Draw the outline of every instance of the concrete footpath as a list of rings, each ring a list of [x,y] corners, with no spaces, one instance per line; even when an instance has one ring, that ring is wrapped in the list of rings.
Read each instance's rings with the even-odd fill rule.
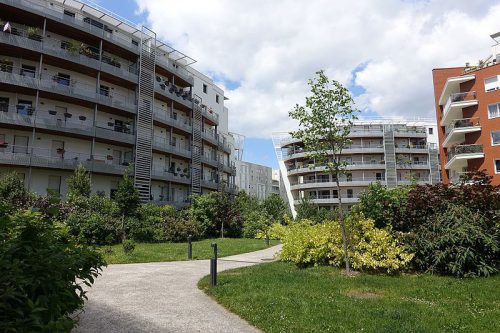
[[[132,264],[109,265],[88,292],[88,300],[85,306],[85,312],[79,314],[80,322],[74,333],[103,332],[219,332],[260,332],[236,315],[231,313],[204,294],[197,286],[198,281],[204,276],[209,274],[209,260]],[[222,258],[218,263],[218,271],[264,263],[272,260],[275,253],[281,249],[279,245],[264,250]]]

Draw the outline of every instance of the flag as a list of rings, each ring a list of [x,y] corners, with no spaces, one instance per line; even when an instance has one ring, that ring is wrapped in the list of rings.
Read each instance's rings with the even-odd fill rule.
[[[10,22],[8,22],[4,25],[3,29],[3,33],[4,32],[8,31],[10,34],[11,30],[11,27]]]

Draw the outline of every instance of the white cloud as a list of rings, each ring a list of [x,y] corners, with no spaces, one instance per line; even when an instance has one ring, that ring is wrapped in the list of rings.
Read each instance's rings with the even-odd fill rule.
[[[367,63],[356,75],[354,82],[366,91],[356,99],[360,108],[373,110],[383,116],[434,117],[432,68],[461,66],[467,61],[474,62],[489,55],[490,34],[499,31],[500,5],[495,1],[477,0],[473,1],[459,0],[410,1],[386,0],[382,1],[360,0],[350,2],[325,0],[278,0],[274,1],[186,0],[179,2],[160,0],[136,0],[141,11],[145,12],[148,22],[161,38],[170,42],[173,46],[197,60],[195,68],[225,80],[240,82],[239,87],[233,90],[225,89],[230,100],[226,103],[230,110],[230,129],[250,137],[268,137],[272,131],[289,131],[294,124],[288,117],[288,111],[297,103],[302,103],[308,91],[306,83],[318,69],[326,69],[329,76],[347,84],[353,80],[352,71],[361,64]]]

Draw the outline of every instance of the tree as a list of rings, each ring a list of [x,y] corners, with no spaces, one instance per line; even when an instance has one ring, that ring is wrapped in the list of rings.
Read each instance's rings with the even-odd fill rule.
[[[67,181],[68,187],[68,197],[70,198],[82,196],[89,197],[91,192],[91,181],[89,176],[86,171],[85,167],[80,163],[75,170],[73,175],[69,177]]]
[[[276,193],[273,193],[267,197],[261,204],[265,212],[269,217],[273,223],[278,223],[283,224],[284,215],[286,214],[286,205],[282,198]]]
[[[126,240],[125,229],[125,217],[131,217],[135,215],[140,204],[140,199],[138,190],[135,188],[133,179],[130,175],[131,171],[130,168],[127,168],[124,173],[122,181],[119,183],[117,191],[116,191],[114,200],[118,205],[120,212],[122,216],[122,240]]]
[[[352,126],[358,112],[354,105],[354,101],[347,88],[337,81],[329,79],[322,69],[316,73],[316,77],[308,82],[312,94],[306,98],[305,106],[296,105],[293,110],[288,113],[290,117],[299,121],[299,130],[291,132],[292,137],[300,140],[303,144],[307,155],[312,161],[312,167],[325,167],[325,173],[329,173],[336,183],[338,194],[339,219],[341,224],[346,272],[350,271],[347,239],[344,215],[342,211],[342,201],[340,193],[339,175],[346,173],[346,162],[341,160],[342,151],[351,141],[348,137]]]

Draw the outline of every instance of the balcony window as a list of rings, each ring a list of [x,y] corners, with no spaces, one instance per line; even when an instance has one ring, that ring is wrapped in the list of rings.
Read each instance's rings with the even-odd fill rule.
[[[429,135],[433,135],[433,128],[429,127],[431,128],[428,128],[428,133]]]
[[[55,77],[54,75],[54,81],[61,85],[68,86],[70,86],[70,75],[62,73],[58,73]]]
[[[104,85],[100,85],[99,93],[103,96],[109,96],[110,87],[109,89],[109,87]]]
[[[491,132],[492,146],[500,145],[500,130],[499,130]]]
[[[47,192],[51,192],[60,193],[61,183],[61,176],[49,175],[48,179],[48,183]]]
[[[203,84],[203,91],[206,95],[207,91],[207,85],[205,84]]]
[[[8,112],[9,100],[9,98],[7,97],[0,97],[0,112]]]
[[[20,75],[30,77],[35,78],[35,73],[36,69],[35,66],[23,65],[20,71]]]
[[[219,104],[219,95],[216,95],[216,103]]]
[[[488,105],[488,115],[489,119],[500,117],[500,103],[498,103],[494,104]]]
[[[497,159],[494,161],[495,165],[495,174],[500,174],[500,159]]]
[[[10,73],[12,73],[13,67],[13,62],[8,60],[0,60],[0,71]]]
[[[347,189],[347,198],[353,198],[353,190],[351,189]]]

